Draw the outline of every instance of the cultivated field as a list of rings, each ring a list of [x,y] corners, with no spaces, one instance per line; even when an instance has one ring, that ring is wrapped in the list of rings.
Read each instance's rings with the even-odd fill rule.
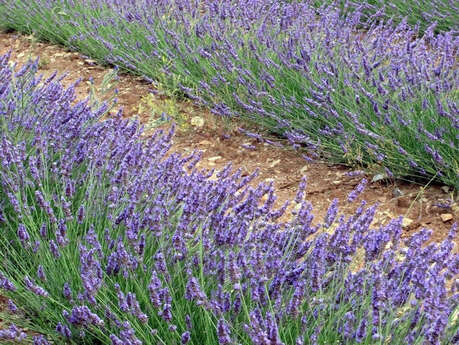
[[[91,0],[0,0],[0,40],[12,46],[0,44],[0,61],[0,237],[0,292],[3,296],[1,344],[252,344],[256,345],[307,344],[454,344],[459,342],[459,260],[456,231],[459,133],[457,48],[458,10],[453,1],[369,1],[364,4],[343,1],[205,0],[143,0],[121,1]],[[61,76],[66,60],[79,73],[88,86],[86,92],[74,76]],[[294,182],[278,183],[291,169],[296,169]],[[205,155],[189,148],[201,145],[209,147]],[[153,91],[140,99],[131,89]],[[255,161],[268,166],[257,177]],[[135,109],[119,110],[118,98]],[[311,184],[326,191],[307,194]],[[101,90],[95,90],[92,74],[101,81]],[[282,185],[299,187],[294,191],[282,191]],[[434,209],[436,220],[425,229]],[[381,193],[364,191],[367,184]],[[128,87],[114,90],[115,81]],[[392,201],[398,211],[385,209]],[[235,159],[234,168],[222,163]],[[54,52],[47,61],[46,49]]]

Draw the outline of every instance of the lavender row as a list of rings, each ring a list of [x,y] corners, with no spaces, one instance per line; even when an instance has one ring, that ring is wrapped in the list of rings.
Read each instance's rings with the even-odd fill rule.
[[[416,28],[403,21],[395,27],[389,22],[375,20],[362,29],[362,12],[357,10],[344,17],[336,6],[316,8],[306,2],[285,3],[272,0],[203,1],[199,0],[109,1],[100,0],[72,1],[33,0],[26,3],[6,0],[0,12],[5,27],[34,33],[38,36],[76,49],[102,62],[116,65],[143,76],[149,81],[158,80],[177,94],[184,93],[220,116],[241,117],[287,138],[293,147],[301,149],[307,159],[323,159],[365,167],[371,172],[384,174],[389,178],[435,180],[458,187],[458,126],[457,104],[457,37],[451,30],[434,36],[435,24],[430,25],[421,37]]]
[[[432,231],[424,229],[405,240],[401,239],[402,219],[395,219],[378,228],[370,227],[378,205],[367,206],[363,200],[354,215],[346,217],[340,213],[337,200],[332,202],[323,221],[314,221],[312,205],[304,199],[305,179],[300,186],[290,220],[279,222],[289,203],[278,209],[273,208],[276,197],[272,184],[248,185],[257,173],[246,176],[228,167],[217,173],[197,169],[198,152],[186,157],[168,152],[173,133],[158,132],[151,138],[144,138],[137,122],[122,119],[120,114],[100,122],[108,107],[89,109],[88,100],[75,103],[74,85],[65,90],[56,75],[46,79],[36,76],[37,62],[31,62],[16,72],[10,67],[8,55],[0,59],[0,202],[1,252],[0,291],[8,299],[9,312],[1,316],[16,323],[0,331],[1,341],[21,340],[30,337],[21,326],[42,334],[31,336],[35,345],[58,344],[260,344],[452,344],[459,340],[457,320],[459,256],[455,250],[456,226],[442,243],[426,244]],[[357,199],[360,188],[349,195],[348,203]]]
[[[406,18],[407,22],[413,26],[418,25],[422,34],[431,24],[436,23],[436,31],[438,32],[454,30],[457,33],[459,29],[459,8],[457,2],[453,0],[433,0],[429,1],[411,0],[378,0],[354,1],[342,0],[338,1],[332,0],[325,1],[321,0],[312,0],[308,1],[317,7],[332,4],[338,5],[343,11],[343,15],[353,11],[357,8],[361,9],[364,15],[363,20],[368,20],[381,19],[386,20],[391,19],[396,23],[398,23]],[[290,2],[295,0],[284,0]]]

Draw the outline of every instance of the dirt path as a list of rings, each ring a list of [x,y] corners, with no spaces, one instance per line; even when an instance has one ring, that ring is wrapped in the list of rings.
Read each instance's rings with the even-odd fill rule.
[[[157,114],[164,112],[171,115],[179,125],[172,150],[187,153],[197,149],[204,151],[199,167],[220,169],[231,161],[234,168],[243,168],[248,174],[259,167],[260,171],[259,177],[253,182],[273,181],[277,191],[277,206],[289,199],[293,199],[302,176],[306,175],[308,180],[306,197],[314,207],[316,219],[320,221],[324,216],[331,201],[335,198],[340,199],[341,211],[350,214],[358,205],[358,201],[350,205],[345,201],[348,194],[360,181],[363,176],[346,176],[353,170],[339,165],[332,166],[321,163],[308,163],[296,152],[290,149],[280,148],[262,143],[238,132],[237,128],[246,126],[236,121],[226,125],[206,110],[195,106],[190,102],[177,102],[140,78],[129,75],[121,74],[116,82],[118,105],[124,108],[125,117],[138,116],[148,129],[153,123],[152,110]],[[374,225],[382,224],[391,218],[402,215],[408,218],[405,223],[404,234],[407,235],[423,227],[434,229],[433,240],[439,240],[445,237],[454,221],[458,220],[459,208],[456,202],[449,208],[442,208],[434,205],[445,203],[453,196],[444,186],[430,186],[424,190],[418,185],[397,181],[392,184],[370,183],[359,199],[372,203],[378,202],[380,205]],[[99,66],[93,61],[79,54],[58,46],[38,42],[31,36],[26,37],[13,33],[0,33],[0,55],[12,50],[12,61],[22,64],[30,58],[40,57],[39,70],[45,75],[49,75],[56,70],[60,73],[69,72],[63,84],[69,84],[82,77],[82,81],[76,90],[78,98],[85,98],[92,88],[100,91],[95,93],[99,99],[107,98],[114,93],[114,85],[101,86],[105,75],[113,73],[112,69]]]

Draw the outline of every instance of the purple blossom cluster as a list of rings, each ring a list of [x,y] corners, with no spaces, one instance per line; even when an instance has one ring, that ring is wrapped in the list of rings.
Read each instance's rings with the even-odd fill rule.
[[[277,221],[286,211],[288,203],[276,209],[273,184],[250,185],[257,173],[246,176],[229,165],[218,172],[196,169],[200,154],[195,152],[187,156],[168,152],[173,134],[160,131],[148,138],[143,137],[140,125],[117,114],[100,121],[108,108],[90,109],[87,100],[75,101],[74,85],[64,89],[56,75],[46,80],[36,75],[37,62],[31,62],[14,73],[7,55],[0,58],[0,190],[2,271],[0,275],[0,290],[19,308],[31,317],[27,323],[55,343],[152,344],[332,344],[336,343],[451,344],[458,341],[457,326],[453,319],[458,310],[459,286],[459,256],[455,247],[456,225],[442,243],[428,243],[431,232],[425,229],[405,240],[401,238],[402,220],[396,219],[376,229],[371,226],[377,208],[363,202],[354,214],[347,217],[339,213],[337,201],[333,202],[323,223],[314,221],[312,205],[303,198],[305,178],[295,199],[299,206],[288,222]],[[25,337],[15,326],[0,332],[0,338],[11,340]],[[34,344],[47,344],[46,338],[35,336]],[[363,180],[356,193],[366,185]]]
[[[16,325],[12,324],[6,329],[1,329],[0,332],[0,340],[11,341],[22,341],[27,337],[26,333],[20,330]]]

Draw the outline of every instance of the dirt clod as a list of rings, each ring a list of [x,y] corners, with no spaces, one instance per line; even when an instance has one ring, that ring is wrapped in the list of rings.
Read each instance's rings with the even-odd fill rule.
[[[397,198],[397,206],[403,208],[409,208],[411,204],[414,201],[411,198],[407,197]]]
[[[404,219],[403,217],[402,226],[403,228],[407,228],[410,227],[410,226],[413,222],[413,220],[409,218],[405,217]]]
[[[449,221],[453,219],[453,215],[449,213],[444,213],[446,214],[441,214],[440,217],[441,219],[444,223]]]

